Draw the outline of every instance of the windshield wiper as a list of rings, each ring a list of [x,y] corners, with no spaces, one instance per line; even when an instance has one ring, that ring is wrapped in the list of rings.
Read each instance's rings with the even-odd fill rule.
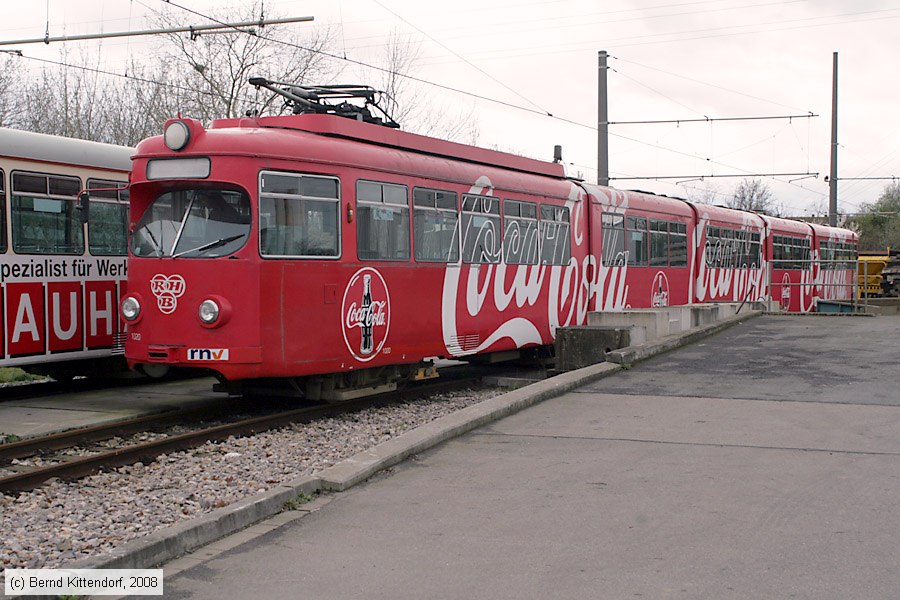
[[[145,230],[153,244],[154,248],[158,257],[162,255],[162,247],[153,234],[151,229],[148,227],[146,227]]]
[[[191,249],[183,251],[173,255],[172,258],[177,258],[192,252],[200,252],[224,245],[247,235],[247,233],[241,233],[216,240]]]

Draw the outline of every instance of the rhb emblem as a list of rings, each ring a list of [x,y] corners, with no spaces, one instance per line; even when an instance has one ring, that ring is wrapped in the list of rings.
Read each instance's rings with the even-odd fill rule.
[[[179,275],[174,275],[168,276],[161,274],[155,274],[150,281],[150,288],[157,300],[159,310],[164,314],[171,314],[177,309],[177,299],[183,295],[186,288],[186,284],[184,278]]]
[[[389,292],[385,281],[377,270],[367,267],[359,270],[350,279],[344,293],[342,305],[342,325],[344,340],[351,354],[359,361],[366,362],[374,358],[382,349],[387,339],[390,323],[390,305]]]

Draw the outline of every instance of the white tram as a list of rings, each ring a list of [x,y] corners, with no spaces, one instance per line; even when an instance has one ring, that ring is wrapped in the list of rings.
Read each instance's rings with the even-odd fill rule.
[[[12,366],[58,378],[105,373],[123,366],[123,327],[118,316],[118,301],[124,291],[126,274],[128,199],[127,187],[133,148],[0,128],[0,366]],[[79,204],[79,192],[90,189],[90,206]]]

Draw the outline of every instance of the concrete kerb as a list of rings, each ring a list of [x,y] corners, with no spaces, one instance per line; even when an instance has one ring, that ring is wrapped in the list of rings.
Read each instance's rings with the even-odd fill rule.
[[[620,349],[607,355],[608,361],[557,375],[450,414],[351,457],[313,476],[299,478],[200,517],[170,526],[128,543],[108,555],[76,561],[66,568],[149,568],[169,561],[282,512],[286,503],[301,497],[329,491],[344,491],[383,470],[450,439],[548,399],[556,397],[580,386],[616,373],[626,365],[692,342],[760,314],[754,310],[731,317],[715,324],[671,335],[644,345]]]
[[[761,315],[763,311],[754,309],[737,314],[712,324],[680,332],[637,346],[632,346],[612,351],[605,355],[608,362],[628,366],[651,357],[688,344],[721,331],[746,320]]]
[[[302,494],[311,496],[321,490],[323,482],[317,477],[303,477],[203,515],[156,531],[144,537],[125,544],[108,555],[80,560],[65,567],[77,569],[98,568],[111,569],[127,569],[148,568],[161,564],[240,530],[283,511],[286,503],[297,498]]]
[[[501,395],[445,416],[352,457],[319,473],[326,491],[343,491],[367,479],[379,471],[399,463],[413,455],[486,424],[497,420],[547,399],[555,397],[579,386],[612,374],[621,369],[619,365],[600,363],[549,378]]]

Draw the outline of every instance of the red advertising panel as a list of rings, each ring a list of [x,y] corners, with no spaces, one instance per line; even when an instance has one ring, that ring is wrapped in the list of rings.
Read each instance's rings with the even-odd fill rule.
[[[45,349],[44,332],[45,332],[44,287],[41,282],[34,283],[11,283],[7,285],[6,325],[7,345],[11,356],[35,354],[43,353]]]
[[[47,328],[50,352],[57,352],[83,349],[83,340],[84,330],[82,317],[83,313],[83,300],[80,282],[54,282],[48,284],[47,300],[49,309],[47,314],[48,324]]]
[[[85,316],[86,344],[88,349],[92,349],[112,346],[113,336],[118,330],[118,301],[115,281],[87,281],[85,285]]]

